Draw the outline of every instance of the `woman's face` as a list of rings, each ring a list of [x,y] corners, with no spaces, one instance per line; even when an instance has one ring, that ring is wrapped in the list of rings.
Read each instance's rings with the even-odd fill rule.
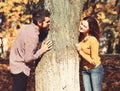
[[[79,28],[79,30],[81,33],[86,34],[89,32],[89,24],[87,20],[82,20],[84,21],[81,21]]]

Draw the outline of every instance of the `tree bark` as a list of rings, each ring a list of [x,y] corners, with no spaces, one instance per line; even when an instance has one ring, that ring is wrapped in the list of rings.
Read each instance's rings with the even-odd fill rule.
[[[50,10],[51,14],[51,24],[49,33],[47,37],[47,39],[51,39],[53,43],[53,49],[48,52],[45,54],[43,56],[37,66],[35,72],[35,87],[36,91],[80,91],[80,87],[79,70],[79,65],[80,59],[79,59],[77,51],[75,49],[75,44],[78,43],[78,38],[79,32],[78,32],[80,16],[82,9],[83,1],[85,0],[45,0],[45,7]]]

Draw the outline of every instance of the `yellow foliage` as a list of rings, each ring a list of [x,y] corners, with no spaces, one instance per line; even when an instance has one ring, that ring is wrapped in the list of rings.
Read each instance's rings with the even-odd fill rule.
[[[0,12],[3,12],[4,10],[5,9],[0,9]]]
[[[104,6],[102,4],[98,3],[97,5],[96,3],[96,9],[102,9]]]
[[[10,8],[6,7],[5,7],[3,11],[3,12],[8,13],[10,10]]]
[[[116,12],[115,9],[113,7],[115,4],[115,2],[110,2],[106,4],[105,7],[108,13],[115,14],[117,14],[117,10]]]
[[[86,16],[91,14],[93,10],[92,7],[90,7],[82,13],[81,18],[81,19]]]
[[[37,3],[39,0],[33,0],[33,2]]]
[[[27,4],[28,2],[28,0],[22,0],[24,4]]]
[[[107,23],[111,24],[112,22],[113,21],[107,18],[106,18],[102,20],[103,23]]]
[[[6,6],[6,3],[2,2],[0,2],[0,7],[2,7]]]
[[[4,2],[7,4],[13,6],[14,3],[13,0],[8,0]]]
[[[29,15],[24,15],[21,17],[21,21],[25,21],[33,16]]]
[[[23,6],[19,6],[12,8],[12,10],[17,12],[25,9]]]
[[[115,5],[115,1],[117,0],[109,0],[109,3],[107,4],[114,5]]]
[[[105,14],[106,13],[102,11],[97,14],[98,19],[105,19],[106,18]]]
[[[116,30],[119,32],[119,37],[120,35],[120,22],[118,22]]]
[[[10,49],[13,42],[18,32],[17,26],[21,27],[22,23],[21,25],[21,21],[23,22],[25,21],[26,23],[30,23],[29,19],[33,16],[29,15],[24,15],[25,10],[26,8],[25,6],[28,2],[28,0],[5,0],[5,2],[0,2],[0,12],[4,12],[5,18],[6,16],[6,21],[3,26],[6,30],[6,32],[5,36],[8,40],[8,44],[6,45],[8,45],[8,49]],[[19,3],[19,5],[15,6],[14,7],[14,3]],[[34,0],[34,2],[36,2],[39,0]],[[3,37],[3,34],[2,35]]]

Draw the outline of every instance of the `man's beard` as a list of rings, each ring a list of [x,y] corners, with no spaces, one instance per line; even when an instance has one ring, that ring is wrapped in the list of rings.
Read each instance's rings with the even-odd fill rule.
[[[39,42],[41,42],[47,37],[49,29],[47,28],[41,28],[39,36]]]

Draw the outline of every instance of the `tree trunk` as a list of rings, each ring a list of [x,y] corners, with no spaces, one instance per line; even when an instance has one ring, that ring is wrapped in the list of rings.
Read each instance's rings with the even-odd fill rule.
[[[80,91],[79,69],[79,65],[80,59],[79,59],[77,51],[75,49],[75,44],[78,43],[78,37],[79,33],[78,30],[79,26],[80,14],[82,10],[83,0],[45,0],[45,7],[51,11],[51,24],[49,33],[47,39],[51,39],[53,43],[53,49],[46,53],[41,59],[36,68],[35,75],[35,85],[36,91]]]

